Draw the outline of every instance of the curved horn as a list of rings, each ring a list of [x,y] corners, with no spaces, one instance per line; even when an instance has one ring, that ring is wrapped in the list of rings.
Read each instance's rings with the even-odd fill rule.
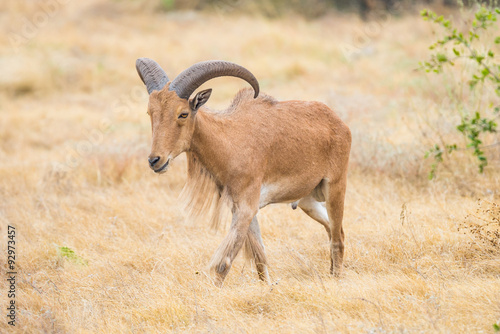
[[[225,61],[204,61],[193,65],[179,74],[171,83],[169,89],[175,91],[179,98],[188,99],[193,92],[205,82],[213,78],[224,76],[232,76],[240,78],[248,82],[254,90],[254,99],[259,95],[259,85],[257,80],[253,74],[243,67],[234,63]]]
[[[167,84],[169,80],[167,75],[160,66],[160,65],[153,60],[148,58],[140,58],[136,60],[136,68],[139,75],[141,79],[146,86],[149,94],[150,94],[155,90],[160,90]]]

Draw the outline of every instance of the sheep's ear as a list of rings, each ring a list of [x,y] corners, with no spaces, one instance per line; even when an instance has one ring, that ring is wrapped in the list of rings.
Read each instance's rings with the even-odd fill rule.
[[[189,101],[189,104],[192,111],[194,113],[204,104],[207,102],[211,94],[212,90],[213,89],[206,89],[208,90],[204,90],[197,93],[194,98]]]

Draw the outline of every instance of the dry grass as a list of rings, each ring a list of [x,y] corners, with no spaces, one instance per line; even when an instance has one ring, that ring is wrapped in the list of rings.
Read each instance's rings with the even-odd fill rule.
[[[492,325],[500,320],[500,254],[473,242],[474,235],[457,230],[467,215],[475,212],[478,198],[498,203],[500,180],[498,168],[490,167],[480,177],[466,156],[457,155],[453,169],[445,170],[435,182],[426,181],[426,163],[421,158],[428,142],[434,140],[426,125],[440,123],[430,110],[443,104],[446,88],[441,81],[413,71],[433,39],[431,27],[413,15],[381,22],[379,30],[370,30],[354,16],[329,15],[313,22],[294,17],[271,20],[249,16],[185,13],[159,13],[132,3],[96,0],[61,4],[46,23],[38,27],[33,37],[13,50],[9,33],[18,31],[40,11],[36,1],[13,1],[0,4],[0,69],[0,240],[4,254],[8,223],[18,230],[18,325],[12,330],[2,318],[0,331],[74,333],[253,332],[370,332],[437,332],[454,333],[493,332]],[[179,158],[168,173],[160,177],[150,172],[146,160],[150,143],[150,124],[145,112],[147,97],[134,68],[135,59],[144,55],[156,59],[171,77],[198,60],[221,58],[241,63],[253,71],[260,80],[263,91],[280,99],[322,100],[335,108],[352,129],[354,139],[345,215],[346,245],[345,274],[339,281],[328,276],[328,243],[323,227],[284,204],[262,209],[259,216],[270,265],[272,288],[260,283],[253,268],[238,258],[222,289],[215,288],[203,271],[224,233],[210,231],[208,224],[188,222],[176,199],[185,181],[185,160]],[[222,108],[244,83],[234,79],[216,79],[208,84],[214,89],[210,105]],[[347,62],[341,47],[353,45],[359,51]],[[3,311],[7,302],[5,279],[0,285]],[[5,256],[1,255],[2,273],[6,273]]]

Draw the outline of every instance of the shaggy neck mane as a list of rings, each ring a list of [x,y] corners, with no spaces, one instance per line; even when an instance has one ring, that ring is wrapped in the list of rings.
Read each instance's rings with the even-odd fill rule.
[[[211,214],[211,226],[217,230],[227,211],[226,209],[230,204],[230,199],[227,189],[224,185],[224,177],[222,167],[227,159],[223,152],[228,152],[225,148],[227,142],[223,137],[223,128],[226,120],[221,118],[221,116],[203,109],[201,109],[197,112],[196,119],[196,123],[191,144],[190,150],[186,152],[188,165],[188,179],[181,193],[181,198],[184,203],[186,211],[190,217],[196,220]]]

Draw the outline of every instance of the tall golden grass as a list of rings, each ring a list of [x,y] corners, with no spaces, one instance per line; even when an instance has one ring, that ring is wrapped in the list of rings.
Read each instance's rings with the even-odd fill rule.
[[[0,114],[0,181],[1,309],[7,314],[6,252],[7,224],[17,227],[17,325],[13,329],[2,314],[0,331],[26,333],[51,332],[61,333],[268,332],[372,333],[399,332],[489,333],[500,319],[500,252],[484,245],[463,224],[477,210],[477,198],[499,203],[500,176],[495,158],[481,176],[467,154],[457,154],[435,181],[427,181],[428,162],[422,159],[425,150],[442,132],[451,137],[454,131],[451,121],[437,111],[449,109],[447,82],[414,70],[419,60],[427,58],[427,47],[434,39],[432,27],[414,14],[365,23],[354,16],[331,14],[311,22],[295,16],[271,20],[256,16],[185,12],[157,12],[148,3],[92,1],[62,1],[44,24],[41,20],[31,38],[13,40],[43,9],[38,1],[9,1],[0,3]],[[258,77],[263,91],[279,99],[320,100],[333,107],[352,128],[353,144],[345,212],[346,254],[344,275],[340,280],[328,276],[328,241],[323,227],[287,205],[274,205],[261,210],[259,217],[269,260],[272,287],[259,282],[254,268],[239,257],[221,289],[215,288],[203,271],[225,231],[212,232],[207,224],[188,222],[177,200],[185,180],[185,159],[178,158],[166,175],[152,174],[146,163],[150,142],[150,124],[146,114],[147,96],[134,69],[135,58],[144,56],[158,60],[171,78],[196,61],[223,58],[246,66]],[[215,89],[208,104],[215,108],[225,107],[244,82],[224,77],[205,84]],[[356,51],[346,58],[345,49]]]

